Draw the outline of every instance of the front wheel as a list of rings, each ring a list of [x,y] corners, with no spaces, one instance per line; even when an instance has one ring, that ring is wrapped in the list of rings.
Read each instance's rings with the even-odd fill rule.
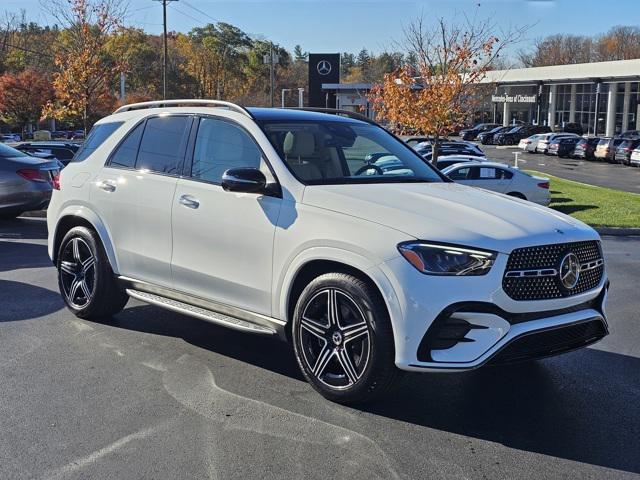
[[[74,227],[66,234],[61,243],[57,258],[58,280],[60,292],[67,306],[77,317],[86,319],[90,318],[99,319],[111,316],[121,311],[128,301],[128,295],[119,288],[105,252],[98,236],[95,232],[84,227]]]
[[[395,367],[394,360],[395,353],[390,319],[385,305],[375,288],[369,283],[344,273],[328,273],[315,278],[302,292],[296,306],[292,327],[293,344],[297,361],[307,381],[325,398],[342,404],[353,404],[371,401],[389,392],[401,376],[401,372]]]

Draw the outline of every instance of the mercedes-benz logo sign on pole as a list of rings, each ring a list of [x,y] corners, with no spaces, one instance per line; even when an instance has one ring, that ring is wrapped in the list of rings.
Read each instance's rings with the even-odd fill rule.
[[[331,64],[329,61],[325,60],[321,60],[317,65],[317,72],[321,75],[327,75],[331,72],[332,68]]]
[[[580,264],[576,255],[572,253],[568,253],[561,261],[559,275],[562,286],[569,290],[574,288],[578,282],[580,274]]]

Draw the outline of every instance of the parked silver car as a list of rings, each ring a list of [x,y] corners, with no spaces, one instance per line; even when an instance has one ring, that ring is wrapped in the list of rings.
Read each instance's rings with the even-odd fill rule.
[[[14,218],[26,211],[43,209],[47,206],[51,197],[52,189],[59,187],[60,163],[56,160],[45,160],[28,155],[4,144],[0,144],[0,218]]]

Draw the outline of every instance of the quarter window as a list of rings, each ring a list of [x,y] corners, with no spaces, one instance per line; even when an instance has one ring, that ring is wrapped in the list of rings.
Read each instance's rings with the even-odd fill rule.
[[[137,126],[129,133],[127,137],[118,147],[113,154],[110,161],[110,165],[116,167],[134,168],[135,166],[138,149],[144,128],[144,122],[143,122]]]
[[[232,168],[259,168],[269,180],[271,174],[262,159],[261,151],[250,136],[240,127],[230,122],[211,118],[202,118],[200,121],[195,144],[191,175],[194,178],[214,183],[221,183],[222,176],[225,171]]]
[[[136,169],[148,170],[153,172],[169,174],[177,174],[186,148],[190,117],[184,116],[162,116],[160,117],[153,117],[147,120],[137,158]]]
[[[124,122],[111,122],[109,123],[103,123],[94,126],[82,146],[75,155],[73,159],[74,162],[79,162],[84,160],[92,153],[118,129]]]

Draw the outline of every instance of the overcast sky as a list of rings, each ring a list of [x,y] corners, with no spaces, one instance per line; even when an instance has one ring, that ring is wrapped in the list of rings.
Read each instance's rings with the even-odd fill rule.
[[[429,0],[415,1],[393,0],[281,0],[277,1],[259,0],[177,0],[168,7],[168,22],[170,30],[186,32],[192,28],[216,21],[228,22],[253,35],[269,38],[291,50],[298,43],[308,52],[356,52],[364,47],[377,53],[387,49],[393,49],[393,41],[401,38],[402,27],[422,12],[428,17],[452,17],[463,12],[473,14],[477,10],[480,17],[492,17],[500,26],[535,24],[528,33],[528,43],[538,37],[556,33],[570,33],[588,35],[603,33],[611,27],[620,24],[640,26],[640,0],[485,0]],[[162,8],[157,0],[129,0],[129,11],[126,23],[158,34],[162,29]],[[0,0],[3,9],[14,13],[25,8],[28,19],[43,23],[52,22],[40,0]]]

